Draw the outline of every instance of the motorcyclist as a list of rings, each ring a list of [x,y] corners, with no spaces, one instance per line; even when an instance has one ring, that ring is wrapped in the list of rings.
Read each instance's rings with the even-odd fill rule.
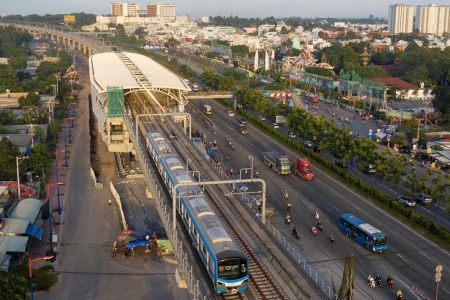
[[[389,275],[387,278],[387,284],[391,287],[393,287],[393,278]]]
[[[396,299],[398,300],[402,300],[403,298],[403,296],[401,290],[399,289],[396,294]]]
[[[319,214],[316,210],[315,215],[315,219],[318,220],[319,220]]]
[[[288,194],[287,190],[284,190],[283,197],[286,201],[288,198]]]
[[[381,283],[382,279],[381,281],[381,276],[378,274],[377,273],[376,279],[375,279],[378,285],[381,287]]]
[[[311,231],[313,235],[317,235],[317,228],[316,227],[312,227]]]
[[[323,227],[323,226],[320,220],[319,220],[317,224],[317,228],[322,231]]]
[[[334,244],[334,238],[333,234],[330,234],[329,239],[330,243]]]
[[[294,226],[294,228],[292,229],[292,233],[294,236],[297,232],[296,226]]]
[[[229,138],[228,143],[231,147],[231,139],[230,140]]]

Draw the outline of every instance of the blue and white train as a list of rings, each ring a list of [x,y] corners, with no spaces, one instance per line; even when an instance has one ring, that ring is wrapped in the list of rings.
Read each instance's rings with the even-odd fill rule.
[[[248,261],[242,251],[226,230],[216,213],[209,205],[207,196],[203,194],[202,188],[198,185],[191,186],[181,186],[177,188],[177,199],[176,204],[178,213],[181,217],[200,256],[213,282],[216,293],[235,293],[246,290],[248,286],[249,272]],[[189,175],[179,156],[173,150],[160,132],[147,132],[145,137],[148,149],[166,185],[171,193],[174,186],[179,183],[187,182],[191,183],[198,181],[193,177]]]

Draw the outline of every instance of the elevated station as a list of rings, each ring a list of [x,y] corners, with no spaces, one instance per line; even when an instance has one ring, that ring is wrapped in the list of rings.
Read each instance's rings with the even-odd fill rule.
[[[140,101],[145,113],[163,113],[184,112],[184,108],[188,101],[184,93],[191,90],[190,86],[181,78],[144,55],[126,52],[110,52],[91,55],[89,59],[89,72],[90,76],[92,109],[97,121],[97,129],[102,139],[107,144],[109,152],[133,152],[133,146],[130,140],[128,130],[123,121],[124,114],[129,113],[129,101]]]

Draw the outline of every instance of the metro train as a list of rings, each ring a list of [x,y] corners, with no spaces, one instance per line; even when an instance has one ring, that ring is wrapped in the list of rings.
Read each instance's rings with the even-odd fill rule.
[[[208,202],[208,197],[204,194],[201,186],[197,185],[190,186],[178,186],[177,191],[176,209],[188,231],[192,241],[213,283],[216,293],[231,294],[246,290],[248,286],[249,272],[248,260],[236,242],[232,239],[219,218]],[[174,186],[179,183],[192,183],[198,181],[188,173],[180,158],[160,132],[147,132],[145,138],[148,149],[166,185],[171,193]]]

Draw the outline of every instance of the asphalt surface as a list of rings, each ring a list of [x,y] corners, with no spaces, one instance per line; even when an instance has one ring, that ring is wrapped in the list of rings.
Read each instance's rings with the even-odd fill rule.
[[[122,230],[119,221],[118,213],[114,205],[109,206],[108,201],[110,193],[106,185],[103,189],[94,187],[94,183],[89,174],[90,160],[89,155],[90,149],[88,115],[88,95],[90,87],[87,74],[87,58],[77,54],[77,67],[81,71],[80,80],[85,88],[80,92],[78,110],[85,110],[84,114],[77,122],[75,129],[71,161],[71,172],[65,192],[66,196],[63,206],[63,214],[58,246],[59,252],[56,263],[56,270],[60,281],[49,293],[35,295],[37,299],[117,299],[121,298],[136,299],[189,299],[187,289],[178,289],[175,278],[175,266],[157,258],[155,253],[145,253],[137,250],[134,258],[124,258],[121,253],[114,254],[112,250],[113,243]],[[98,164],[100,175],[104,183],[108,183],[111,177],[118,178],[113,154],[107,152],[106,145],[98,139]],[[119,188],[121,194],[125,199],[145,202],[149,200],[138,193],[133,196],[133,185],[127,181],[128,187]],[[145,214],[141,211],[150,208],[139,204],[141,212],[135,212],[147,220],[154,217],[153,212]],[[146,224],[158,226],[158,221],[151,220]],[[142,184],[137,180],[134,186],[142,190]]]
[[[316,180],[307,182],[294,175],[280,177],[264,165],[262,152],[274,150],[288,154],[294,159],[297,155],[284,148],[251,125],[247,125],[249,132],[246,136],[237,132],[238,116],[228,118],[227,110],[211,100],[192,100],[191,102],[198,108],[207,103],[213,107],[213,113],[209,117],[214,126],[205,127],[200,118],[198,123],[195,114],[193,119],[196,127],[207,134],[207,142],[216,140],[222,157],[229,157],[229,161],[223,161],[223,169],[234,168],[233,179],[237,178],[240,169],[252,167],[249,155],[254,157],[261,178],[266,180],[268,188],[267,193],[268,207],[275,207],[275,216],[268,220],[289,236],[294,225],[300,230],[301,238],[296,241],[311,264],[326,281],[331,282],[331,277],[337,285],[342,272],[344,258],[354,254],[355,260],[355,289],[363,298],[382,299],[392,299],[395,292],[387,288],[371,290],[365,282],[369,273],[375,276],[378,272],[382,276],[384,285],[387,275],[393,276],[397,288],[401,288],[406,299],[420,299],[413,290],[417,290],[429,298],[434,296],[436,287],[434,282],[435,268],[439,264],[443,265],[443,278],[450,276],[450,261],[448,252],[416,233],[408,227],[389,215],[373,204],[316,168]],[[344,236],[337,228],[340,214],[348,212],[354,214],[387,234],[388,238],[388,250],[383,253],[371,253]],[[314,211],[318,211],[324,224],[324,232],[320,232],[318,236],[312,236],[310,230],[315,224]],[[285,225],[286,201],[281,197],[285,189],[289,191],[289,200],[292,204],[291,225]],[[448,281],[441,281],[439,296],[443,299],[450,297],[450,286]],[[326,239],[331,232],[336,237],[336,245],[330,245]],[[230,138],[236,149],[233,151],[227,142]],[[243,171],[242,178],[251,176]]]

